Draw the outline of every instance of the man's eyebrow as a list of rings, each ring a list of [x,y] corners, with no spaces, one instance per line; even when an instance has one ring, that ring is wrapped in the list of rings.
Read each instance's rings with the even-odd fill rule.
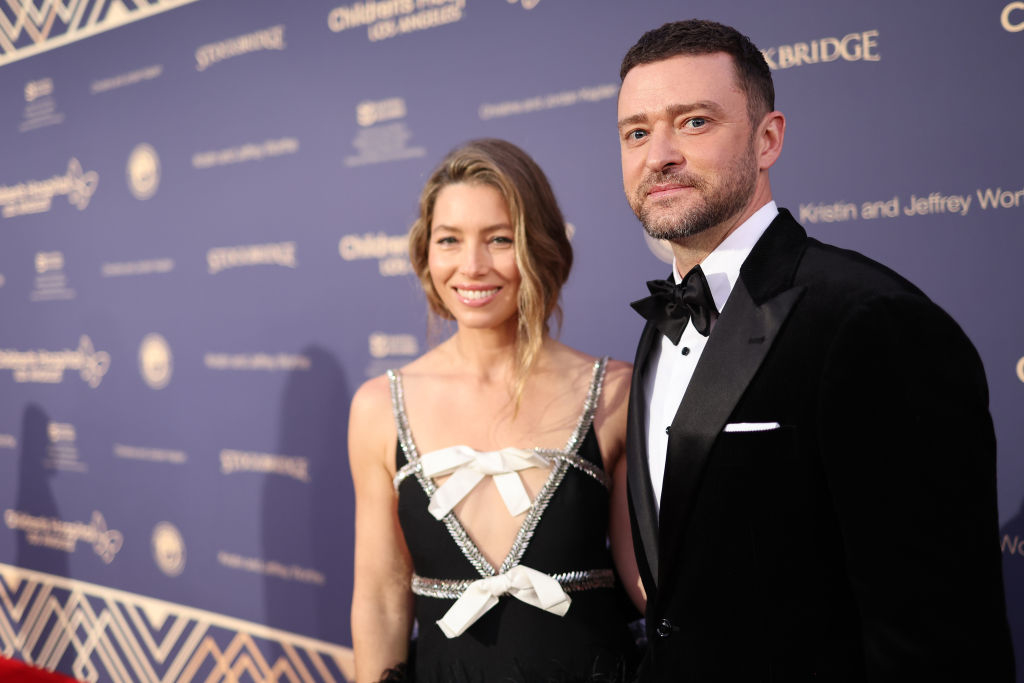
[[[664,113],[670,118],[674,118],[697,111],[703,110],[714,116],[722,116],[724,111],[720,105],[712,101],[699,101],[694,103],[676,104],[670,105],[664,109]],[[642,112],[620,119],[617,124],[618,128],[640,123],[646,123],[650,120],[650,116],[645,112]]]

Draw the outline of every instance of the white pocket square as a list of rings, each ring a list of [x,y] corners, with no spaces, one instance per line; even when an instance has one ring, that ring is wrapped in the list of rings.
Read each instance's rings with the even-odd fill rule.
[[[759,432],[780,429],[781,425],[777,422],[746,422],[742,423],[729,423],[725,425],[724,432]]]

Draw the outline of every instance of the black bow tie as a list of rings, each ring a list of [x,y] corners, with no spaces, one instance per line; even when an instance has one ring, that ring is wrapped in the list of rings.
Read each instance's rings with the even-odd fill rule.
[[[630,305],[673,342],[677,345],[688,321],[692,321],[695,328],[701,335],[708,336],[719,314],[702,270],[699,265],[692,268],[678,285],[668,280],[656,280],[646,282],[652,295],[634,302]]]

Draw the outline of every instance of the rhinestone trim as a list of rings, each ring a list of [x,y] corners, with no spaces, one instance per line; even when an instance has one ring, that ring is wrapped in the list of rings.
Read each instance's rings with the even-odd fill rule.
[[[436,487],[431,479],[423,474],[418,452],[412,437],[405,408],[404,391],[400,376],[395,370],[387,370],[399,441],[408,463],[415,466],[415,475],[428,498],[434,494]],[[495,571],[470,538],[452,511],[442,520],[456,544],[466,558],[483,578],[495,575]]]
[[[449,512],[442,520],[456,544],[469,562],[483,578],[506,572],[519,563],[528,546],[542,515],[569,468],[573,466],[608,486],[607,475],[599,476],[596,468],[578,456],[578,451],[595,415],[602,387],[608,358],[604,357],[595,361],[590,384],[581,414],[564,450],[535,449],[537,453],[554,458],[551,472],[530,508],[505,559],[497,571],[484,557],[453,512]],[[405,407],[403,384],[399,372],[388,369],[387,374],[399,442],[407,462],[396,474],[393,482],[396,489],[404,478],[415,476],[429,499],[437,488],[431,479],[423,474],[418,452],[412,436]]]
[[[614,572],[610,569],[598,569],[567,572],[551,575],[562,587],[567,592],[575,592],[594,589],[614,587],[615,581]],[[427,578],[414,574],[411,580],[411,588],[413,593],[420,596],[455,600],[459,598],[473,581],[469,579],[460,580]]]
[[[553,466],[551,474],[539,492],[511,546],[509,553],[499,569],[499,573],[503,573],[518,565],[530,542],[543,513],[568,470],[569,465],[566,458],[558,458]],[[576,427],[562,455],[578,459],[578,449],[595,416],[599,397],[602,388],[607,357],[603,357],[595,362],[589,391]]]

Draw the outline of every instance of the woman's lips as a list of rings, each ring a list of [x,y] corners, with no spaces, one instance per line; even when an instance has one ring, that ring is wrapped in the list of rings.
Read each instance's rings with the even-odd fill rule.
[[[490,287],[453,287],[456,294],[462,302],[468,305],[481,305],[487,302],[495,296],[500,291],[500,287]]]

